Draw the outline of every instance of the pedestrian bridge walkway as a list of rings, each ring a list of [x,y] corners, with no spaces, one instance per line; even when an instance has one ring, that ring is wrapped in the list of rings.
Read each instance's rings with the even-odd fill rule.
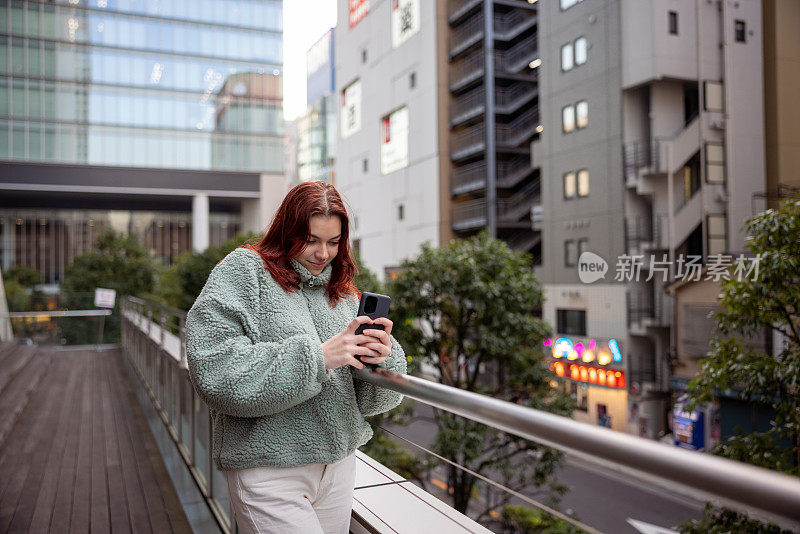
[[[118,351],[66,350],[7,342],[0,346],[0,532],[191,532],[191,528],[135,396]]]

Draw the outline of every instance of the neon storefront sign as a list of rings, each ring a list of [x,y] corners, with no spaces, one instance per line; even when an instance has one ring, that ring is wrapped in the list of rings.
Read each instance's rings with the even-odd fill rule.
[[[543,341],[544,347],[551,352],[553,358],[571,361],[579,361],[585,363],[594,363],[605,366],[614,363],[620,363],[622,360],[622,356],[617,339],[611,339],[599,342],[595,339],[591,339],[587,341],[579,341],[566,337],[560,337],[558,338],[548,338]]]
[[[625,372],[617,370],[584,365],[567,361],[559,360],[552,362],[550,368],[558,376],[581,382],[614,388],[623,389],[626,387]]]

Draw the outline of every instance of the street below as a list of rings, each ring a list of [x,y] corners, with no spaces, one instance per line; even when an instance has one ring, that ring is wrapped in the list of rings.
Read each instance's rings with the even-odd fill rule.
[[[557,472],[557,481],[570,489],[561,499],[559,509],[601,532],[659,534],[690,519],[700,518],[705,504],[689,497],[682,495],[668,484],[656,486],[595,465],[591,465],[579,459],[568,457]],[[407,426],[387,426],[389,430],[416,444],[429,449],[437,433],[437,428],[433,420],[433,408],[417,402],[414,413]],[[439,466],[429,474],[430,483],[426,490],[444,500],[447,480],[445,467]],[[468,515],[473,516],[485,503],[485,494],[481,491],[476,502],[472,502]],[[397,442],[413,453],[422,457],[427,453],[395,437]],[[538,501],[542,497],[536,495],[536,490],[520,492]],[[512,499],[511,504],[526,504],[518,499]],[[635,529],[629,520],[639,524]],[[491,473],[483,474],[493,479]]]

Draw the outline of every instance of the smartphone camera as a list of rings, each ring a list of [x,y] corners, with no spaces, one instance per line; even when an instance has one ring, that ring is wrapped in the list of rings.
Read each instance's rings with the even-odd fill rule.
[[[378,299],[373,296],[369,296],[365,299],[364,308],[364,313],[368,315],[375,313],[377,306]]]

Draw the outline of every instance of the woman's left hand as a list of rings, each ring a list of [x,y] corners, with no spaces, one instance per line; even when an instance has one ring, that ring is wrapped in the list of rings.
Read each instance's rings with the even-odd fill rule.
[[[385,361],[391,352],[392,346],[390,335],[392,330],[393,324],[391,320],[387,318],[379,318],[372,321],[372,324],[379,324],[384,326],[384,330],[372,329],[368,327],[363,331],[363,335],[374,337],[377,341],[362,344],[362,345],[380,353],[380,357],[359,356],[359,359],[364,363],[377,365]]]

